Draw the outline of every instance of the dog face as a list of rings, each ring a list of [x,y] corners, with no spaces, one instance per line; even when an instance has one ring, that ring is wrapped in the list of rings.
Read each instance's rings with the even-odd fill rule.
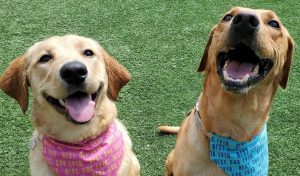
[[[286,88],[294,45],[293,41],[285,27],[281,23],[279,19],[274,12],[267,10],[257,10],[239,7],[235,7],[225,14],[221,21],[214,27],[212,31],[199,67],[197,71],[207,71],[207,73],[216,73],[218,76],[222,86],[226,90],[235,93],[246,93],[257,85],[269,80],[273,80],[284,88]]]
[[[31,87],[32,92],[34,99],[34,104],[37,104],[39,110],[54,116],[59,116],[74,124],[84,124],[90,122],[93,118],[98,104],[100,105],[102,98],[107,95],[111,100],[116,100],[118,93],[123,86],[130,80],[130,76],[126,69],[119,64],[104,51],[97,42],[91,39],[70,35],[60,37],[53,37],[37,43],[30,47],[24,55],[14,60],[4,73],[0,81],[0,85],[4,92],[16,99],[25,113],[28,105],[28,92],[27,87]]]

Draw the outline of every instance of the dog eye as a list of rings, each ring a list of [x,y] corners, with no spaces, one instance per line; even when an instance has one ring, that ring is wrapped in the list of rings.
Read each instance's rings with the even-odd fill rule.
[[[224,16],[222,20],[225,21],[230,21],[231,20],[233,16],[229,14],[225,15],[227,16]]]
[[[39,62],[44,63],[49,61],[54,58],[53,57],[51,54],[46,54],[42,56],[41,56],[39,60]]]
[[[88,49],[84,51],[83,54],[85,56],[90,57],[94,55],[93,51],[92,51]]]
[[[275,28],[279,29],[280,27],[279,23],[278,22],[274,20],[270,20],[268,23],[268,25],[274,28]]]

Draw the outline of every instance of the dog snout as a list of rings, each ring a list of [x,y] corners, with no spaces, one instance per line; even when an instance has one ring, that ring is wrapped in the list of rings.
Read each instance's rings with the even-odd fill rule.
[[[69,84],[70,84],[74,85],[79,84],[84,82],[87,76],[88,72],[87,68],[83,63],[76,61],[71,62],[67,63],[61,68],[60,73],[61,78]]]
[[[246,34],[252,34],[256,31],[258,30],[259,26],[259,20],[256,14],[249,12],[240,12],[234,17],[231,24],[234,31],[239,33],[243,35]]]

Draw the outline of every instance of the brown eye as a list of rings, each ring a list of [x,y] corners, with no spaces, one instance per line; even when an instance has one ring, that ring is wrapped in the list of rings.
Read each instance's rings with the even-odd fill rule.
[[[46,55],[41,56],[39,60],[40,63],[44,63],[49,61],[54,58],[53,57],[51,54],[44,54]]]
[[[88,49],[84,51],[83,54],[85,56],[90,57],[94,55],[93,51],[92,51]]]
[[[280,27],[279,23],[278,22],[274,20],[270,20],[268,23],[268,25],[274,28],[275,28],[279,29]]]
[[[233,16],[229,14],[228,14],[224,16],[222,20],[225,21],[230,21],[231,20]]]

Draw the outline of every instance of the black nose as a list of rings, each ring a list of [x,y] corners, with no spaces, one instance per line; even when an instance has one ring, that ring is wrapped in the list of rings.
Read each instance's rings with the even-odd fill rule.
[[[63,80],[70,84],[76,85],[74,84],[79,84],[85,81],[88,72],[86,66],[82,63],[77,61],[73,61],[73,62],[66,63],[61,69],[60,71],[60,75]]]
[[[259,27],[259,21],[257,15],[253,13],[247,12],[242,12],[240,13],[239,13],[233,18],[232,22],[232,26],[235,31],[241,34],[250,34],[255,32]]]

